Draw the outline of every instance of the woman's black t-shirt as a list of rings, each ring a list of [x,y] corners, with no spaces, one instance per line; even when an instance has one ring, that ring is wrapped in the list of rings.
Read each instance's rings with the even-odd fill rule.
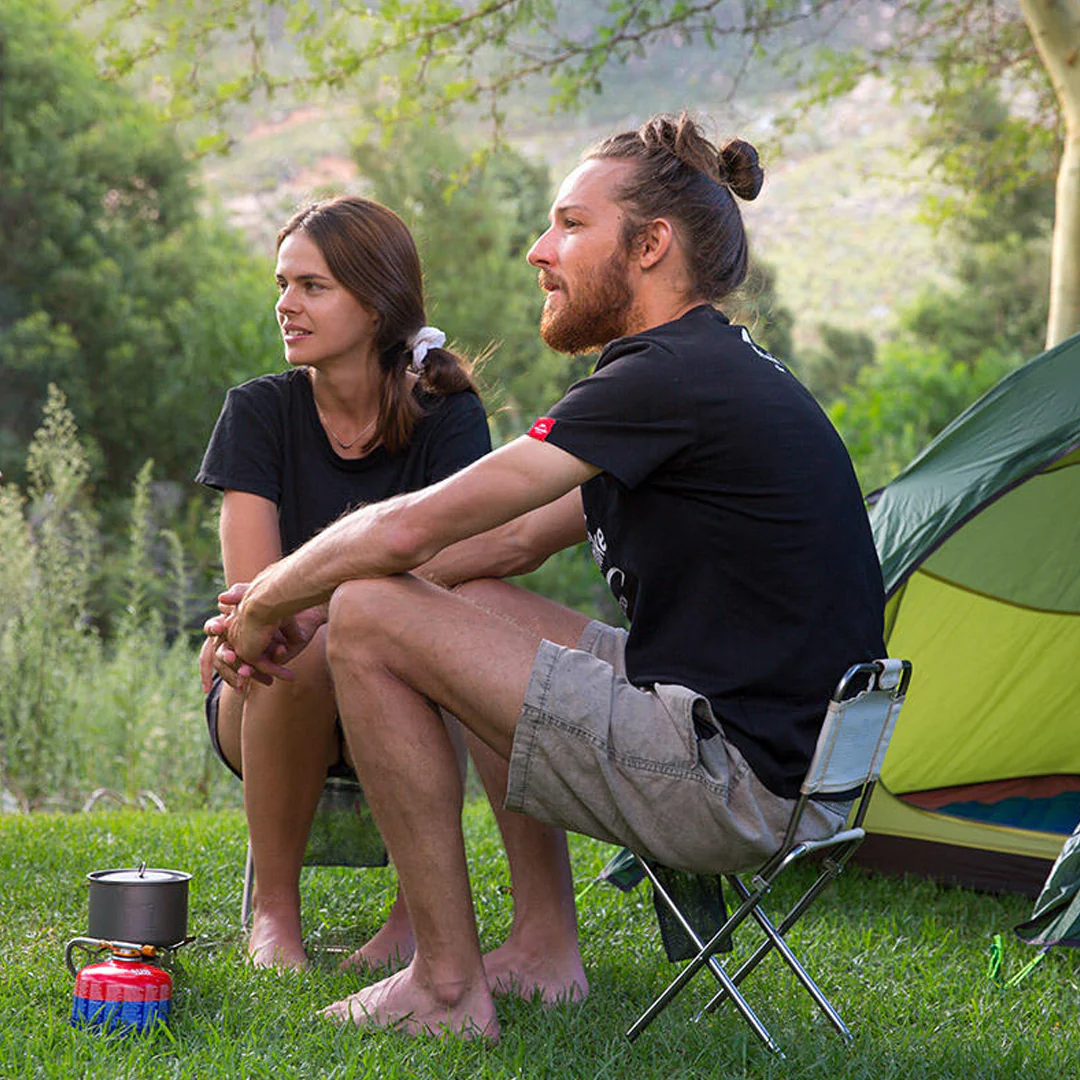
[[[393,456],[380,445],[361,459],[343,459],[334,452],[317,415],[309,376],[302,368],[255,378],[229,391],[195,480],[218,490],[238,490],[266,497],[277,506],[282,553],[287,554],[350,509],[430,485],[449,476],[489,452],[491,445],[484,409],[477,395],[469,390],[444,396],[420,392],[416,397],[425,411],[416,424],[409,446]]]
[[[812,755],[828,697],[852,663],[884,656],[882,578],[868,519],[849,457],[837,433],[808,391],[743,329],[706,305],[673,322],[610,343],[602,352],[593,375],[575,384],[531,433],[604,470],[581,488],[593,555],[630,623],[626,660],[629,678],[638,686],[675,682],[707,696],[726,733],[770,791],[794,797]]]

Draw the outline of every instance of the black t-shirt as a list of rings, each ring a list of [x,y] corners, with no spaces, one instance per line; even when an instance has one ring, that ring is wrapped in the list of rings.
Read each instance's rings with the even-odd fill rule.
[[[848,454],[837,433],[813,398],[785,367],[712,307],[702,305],[675,321],[611,343],[602,351],[593,375],[575,384],[531,433],[604,470],[581,488],[593,555],[630,623],[626,662],[633,684],[678,683],[707,696],[726,733],[770,791],[794,798],[812,755],[828,697],[848,665],[884,655],[882,578],[866,512]]]
[[[195,480],[212,488],[238,490],[263,496],[277,505],[282,551],[286,555],[351,508],[422,488],[449,476],[491,450],[490,437],[482,403],[472,391],[441,396],[421,392],[416,395],[425,412],[416,425],[408,447],[392,456],[381,445],[361,459],[343,459],[334,452],[318,418],[309,377],[303,368],[262,376],[230,389]]]

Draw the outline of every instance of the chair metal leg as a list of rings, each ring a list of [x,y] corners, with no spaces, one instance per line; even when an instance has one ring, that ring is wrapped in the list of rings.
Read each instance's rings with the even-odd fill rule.
[[[785,935],[839,870],[829,874],[823,874],[792,908],[777,929],[778,934]],[[732,975],[732,981],[737,985],[749,974],[774,947],[773,942],[768,939],[759,945],[755,952],[742,963]],[[726,875],[730,885],[739,896],[748,895],[749,891],[742,881],[735,875]],[[712,1013],[724,999],[725,994],[721,991],[706,1006],[704,1011]]]
[[[699,950],[698,955],[685,966],[676,978],[625,1033],[632,1043],[702,966],[707,966],[723,988],[722,994],[730,997],[734,1005],[760,1040],[772,1051],[780,1056],[784,1056],[767,1029],[740,993],[723,966],[712,953],[718,945],[752,910],[753,903],[744,903],[739,909],[707,943],[702,940],[677,907],[646,863],[641,861],[645,872],[663,900]]]
[[[785,935],[811,905],[820,894],[842,871],[847,862],[858,847],[858,843],[851,843],[837,855],[832,856],[826,864],[826,869],[792,907],[776,930],[781,935]],[[732,975],[732,981],[737,985],[749,974],[774,947],[773,942],[767,938],[757,949]],[[727,874],[726,879],[739,897],[749,895],[750,891],[736,874]],[[712,1012],[723,1000],[725,996],[722,991],[712,999],[703,1011]],[[775,876],[767,878],[770,883]]]
[[[840,1035],[848,1042],[852,1042],[852,1035],[838,1013],[781,936],[763,911],[755,909],[754,916],[763,930],[772,941],[780,954],[788,964],[797,978]]]
[[[755,905],[752,914],[767,937],[750,958],[742,964],[732,977],[732,982],[737,985],[764,957],[773,947],[777,950],[815,1002],[845,1041],[850,1043],[853,1037],[841,1017],[789,947],[783,936],[799,917],[814,898],[835,874],[826,873],[821,876],[777,928],[760,907]],[[741,898],[748,899],[753,895],[736,875],[728,875],[729,882]],[[725,987],[707,1003],[701,1013],[713,1011],[728,995]]]
[[[241,909],[241,928],[246,927],[252,912],[252,906],[254,875],[253,861],[250,840],[247,847]]]
[[[754,1032],[767,1048],[783,1059],[784,1055],[764,1024],[759,1019],[721,965],[710,958],[710,967],[724,988],[723,993],[731,998],[733,1004]],[[649,1007],[627,1031],[625,1036],[633,1043],[641,1033],[670,1002],[686,980],[682,980],[674,990],[676,983],[672,983]]]

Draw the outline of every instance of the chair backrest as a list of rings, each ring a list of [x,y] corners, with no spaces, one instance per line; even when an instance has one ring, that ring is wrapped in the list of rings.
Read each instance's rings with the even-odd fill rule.
[[[388,854],[358,781],[353,777],[331,776],[326,779],[313,819],[303,859],[303,865],[371,867],[388,865]],[[248,840],[241,904],[241,926],[245,928],[251,915],[255,880],[251,844]]]
[[[367,867],[387,865],[388,857],[384,842],[365,799],[362,787],[354,777],[327,777],[312,823],[303,860],[305,866],[317,865]]]
[[[801,788],[802,795],[835,794],[858,789],[877,779],[904,699],[911,673],[911,663],[905,660],[884,659],[852,666],[843,676],[829,705],[813,758]],[[861,684],[863,689],[851,692]]]

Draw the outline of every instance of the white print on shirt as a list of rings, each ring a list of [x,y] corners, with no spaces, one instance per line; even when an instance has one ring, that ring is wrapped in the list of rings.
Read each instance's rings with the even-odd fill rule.
[[[607,557],[607,543],[601,528],[597,528],[595,533],[587,532],[593,558],[604,577],[613,595],[624,614],[629,615],[629,599],[625,592],[626,575],[620,568],[606,565]]]
[[[624,591],[625,585],[625,576],[622,570],[616,567],[612,567],[606,572],[605,577],[610,590],[625,615],[629,616],[629,601]]]
[[[744,343],[749,346],[754,353],[761,358],[770,362],[779,371],[789,374],[786,368],[780,361],[767,351],[753,341],[749,333],[746,328],[741,328],[741,336]]]
[[[607,548],[606,541],[602,529],[598,528],[594,534],[586,532],[589,539],[592,556],[599,569],[603,572]]]

